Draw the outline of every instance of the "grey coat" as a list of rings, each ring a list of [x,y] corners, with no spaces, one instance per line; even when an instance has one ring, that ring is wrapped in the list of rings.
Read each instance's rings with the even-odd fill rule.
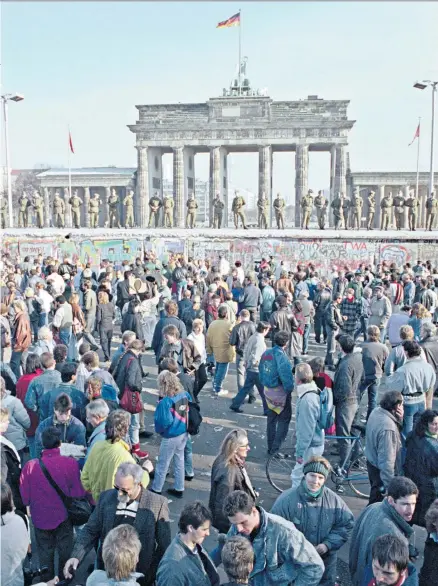
[[[12,396],[9,391],[6,391],[6,395],[1,402],[3,407],[7,408],[9,412],[9,426],[4,436],[14,445],[17,451],[23,449],[27,444],[26,435],[25,430],[29,429],[31,422],[28,414],[21,401],[17,398]]]
[[[359,401],[359,385],[364,376],[364,371],[361,352],[354,352],[344,356],[339,363],[335,373],[333,388],[333,396],[334,404],[337,405],[346,401]]]
[[[368,461],[380,471],[380,477],[386,489],[393,477],[402,474],[402,464],[400,427],[394,415],[381,407],[377,407],[370,414],[366,427],[366,441],[365,452]]]
[[[412,527],[405,521],[389,503],[386,497],[383,502],[373,504],[363,509],[355,524],[351,538],[349,554],[349,564],[352,581],[354,586],[359,586],[363,575],[367,567],[372,561],[372,547],[377,537],[386,534],[395,535],[402,539],[409,540],[414,531]]]

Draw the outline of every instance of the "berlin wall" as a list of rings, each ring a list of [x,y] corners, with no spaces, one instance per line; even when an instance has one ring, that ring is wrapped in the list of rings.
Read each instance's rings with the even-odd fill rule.
[[[298,262],[313,263],[324,274],[329,274],[333,266],[347,266],[354,269],[362,263],[395,262],[399,267],[407,262],[415,262],[418,258],[431,261],[433,265],[438,266],[438,239],[427,233],[413,237],[412,233],[402,233],[398,240],[381,238],[378,234],[362,232],[350,236],[348,232],[333,232],[324,234],[324,238],[312,237],[312,233],[306,233],[306,238],[299,237],[304,233],[298,231],[292,236],[287,236],[277,231],[270,232],[252,231],[246,232],[229,230],[213,235],[211,231],[190,232],[186,230],[164,231],[124,230],[83,230],[76,232],[46,230],[45,231],[18,230],[3,231],[2,250],[10,254],[13,259],[41,254],[61,259],[65,256],[98,266],[102,259],[108,259],[116,264],[141,256],[146,252],[153,251],[163,259],[171,253],[183,254],[187,257],[216,261],[221,254],[233,263],[239,259],[246,267],[266,256],[273,256],[276,261],[284,260],[288,267],[294,268]]]

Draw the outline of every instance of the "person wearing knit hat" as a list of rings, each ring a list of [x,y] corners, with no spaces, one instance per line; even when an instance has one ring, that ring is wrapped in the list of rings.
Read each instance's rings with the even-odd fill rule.
[[[337,552],[348,539],[352,532],[354,524],[354,518],[353,514],[341,497],[327,487],[325,483],[331,468],[330,463],[321,456],[313,456],[305,462],[303,467],[304,477],[297,488],[292,488],[282,493],[272,507],[271,513],[281,516],[286,520],[294,523],[296,527],[314,547],[323,560],[325,568],[324,574],[320,582],[320,586],[332,586],[336,583],[337,567]]]

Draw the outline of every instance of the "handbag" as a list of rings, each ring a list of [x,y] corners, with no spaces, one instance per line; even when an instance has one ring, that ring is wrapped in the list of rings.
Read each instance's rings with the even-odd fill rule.
[[[131,390],[130,386],[125,386],[122,396],[119,403],[120,407],[129,413],[134,414],[140,413],[143,409],[142,401],[140,392]],[[128,370],[132,361],[135,359],[130,358],[127,363],[126,370]]]
[[[41,470],[49,483],[61,499],[68,515],[68,517],[74,526],[80,526],[85,524],[91,515],[92,509],[88,499],[79,497],[68,497],[59,487],[50,474],[41,458],[39,461]]]
[[[200,412],[200,408],[198,404],[194,402],[189,401],[188,405],[188,409],[187,430],[190,436],[199,435],[200,428],[203,418]]]

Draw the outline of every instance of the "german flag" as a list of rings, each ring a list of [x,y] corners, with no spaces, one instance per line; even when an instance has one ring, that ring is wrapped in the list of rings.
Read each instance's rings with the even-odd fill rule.
[[[216,28],[226,28],[236,26],[240,26],[240,12],[239,12],[234,15],[226,20],[218,23]]]

